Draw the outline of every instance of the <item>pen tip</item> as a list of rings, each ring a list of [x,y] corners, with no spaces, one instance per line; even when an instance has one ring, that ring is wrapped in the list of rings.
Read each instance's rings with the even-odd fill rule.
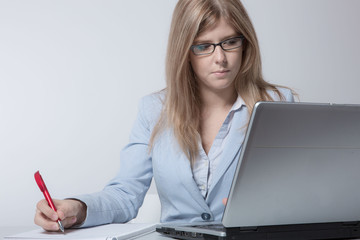
[[[60,230],[64,233],[64,228],[61,222],[62,221],[58,221]]]

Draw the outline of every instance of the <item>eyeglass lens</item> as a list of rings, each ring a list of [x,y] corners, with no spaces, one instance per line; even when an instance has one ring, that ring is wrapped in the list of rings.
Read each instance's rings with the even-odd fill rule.
[[[191,49],[195,55],[204,55],[213,53],[217,45],[220,45],[223,50],[227,50],[227,51],[235,49],[241,47],[243,40],[243,38],[241,37],[236,37],[234,38],[228,39],[221,42],[217,44],[213,44],[207,43],[203,44],[195,45],[192,46]]]

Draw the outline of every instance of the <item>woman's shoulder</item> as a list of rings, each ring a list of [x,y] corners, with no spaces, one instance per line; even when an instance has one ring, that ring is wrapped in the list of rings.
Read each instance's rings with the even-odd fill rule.
[[[164,90],[147,95],[146,95],[140,99],[139,110],[142,116],[147,119],[147,121],[151,122],[153,124],[157,121],[161,113],[162,108],[165,96],[165,94]]]
[[[165,96],[165,93],[163,89],[162,91],[161,91],[146,95],[145,96],[141,98],[141,102],[140,103],[142,108],[146,108],[142,110],[144,110],[149,109],[147,110],[153,111],[157,109],[161,109],[162,108]]]
[[[285,87],[279,86],[275,88],[278,91],[273,90],[269,90],[267,91],[270,96],[276,101],[281,101],[294,102],[294,94],[292,89]],[[279,95],[278,93],[280,93],[280,97]]]

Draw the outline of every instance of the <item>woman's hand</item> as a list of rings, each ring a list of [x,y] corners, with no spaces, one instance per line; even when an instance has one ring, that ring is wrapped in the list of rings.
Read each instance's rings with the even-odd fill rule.
[[[78,200],[73,199],[59,200],[54,199],[53,201],[57,209],[57,212],[50,208],[45,198],[37,203],[36,212],[34,220],[35,224],[41,226],[44,230],[49,231],[59,231],[59,226],[57,221],[59,217],[64,227],[65,228],[69,228],[75,225],[81,224],[85,220],[86,216],[86,211],[87,209],[86,204]]]

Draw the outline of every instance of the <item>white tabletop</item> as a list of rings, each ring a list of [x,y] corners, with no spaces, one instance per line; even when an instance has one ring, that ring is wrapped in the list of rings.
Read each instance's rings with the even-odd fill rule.
[[[0,239],[2,239],[6,236],[13,235],[19,233],[30,231],[39,228],[36,226],[32,226],[12,227],[1,227],[0,225]],[[174,238],[169,238],[164,236],[159,233],[155,232],[148,234],[135,238],[137,240],[161,240],[172,239]],[[356,240],[360,240],[360,239],[354,239]]]
[[[6,236],[8,236],[16,234],[23,232],[25,232],[33,230],[38,228],[38,227],[34,225],[35,226],[17,226],[19,227],[11,226],[0,226],[0,239],[2,239]]]
[[[0,239],[2,239],[6,236],[8,236],[16,234],[33,230],[38,229],[38,227],[36,226],[26,226],[18,227],[10,226],[6,227],[4,226],[0,226]],[[136,238],[136,240],[161,240],[170,239],[170,238],[163,236],[160,233],[155,232]]]

